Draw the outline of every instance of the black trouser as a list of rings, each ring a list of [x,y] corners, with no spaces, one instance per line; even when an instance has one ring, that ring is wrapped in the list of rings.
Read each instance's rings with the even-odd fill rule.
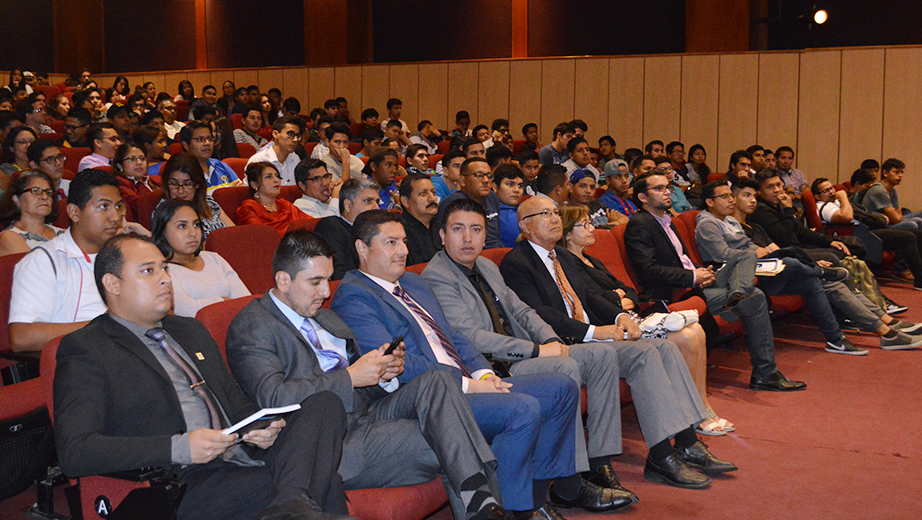
[[[345,410],[339,397],[330,392],[321,392],[303,400],[301,409],[286,418],[287,425],[282,429],[272,447],[264,451],[258,449],[250,450],[251,454],[265,462],[265,466],[240,466],[224,461],[220,456],[208,464],[187,466],[179,475],[179,479],[187,484],[187,490],[180,504],[178,519],[252,518],[268,507],[301,497],[310,497],[327,513],[348,514],[343,485],[338,472],[346,428]]]
[[[873,234],[881,239],[883,249],[887,251],[894,251],[901,259],[905,260],[914,277],[922,281],[922,230],[916,229],[901,228],[897,229],[891,228],[886,229],[881,229],[872,231]]]

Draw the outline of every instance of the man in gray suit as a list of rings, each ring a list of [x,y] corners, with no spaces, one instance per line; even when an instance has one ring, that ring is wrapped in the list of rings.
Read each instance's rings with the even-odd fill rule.
[[[687,369],[676,347],[659,344],[668,340],[613,341],[564,345],[553,329],[506,285],[496,264],[480,256],[485,240],[483,208],[465,201],[455,201],[447,207],[440,232],[444,247],[428,264],[422,275],[445,308],[458,310],[447,315],[452,326],[467,336],[473,344],[496,360],[512,361],[511,372],[516,375],[555,372],[566,373],[578,383],[587,387],[589,443],[588,452],[583,435],[577,435],[577,471],[589,471],[583,477],[600,485],[622,489],[610,464],[610,456],[621,453],[619,377],[625,377],[631,385],[639,421],[653,459],[666,468],[658,481],[681,487],[696,488],[708,487],[710,479],[688,467],[712,473],[736,470],[736,466],[713,457],[695,436],[693,426],[705,418],[704,410]],[[673,435],[679,448],[674,452],[669,440]],[[582,429],[582,422],[577,420],[577,428]]]
[[[449,371],[431,370],[403,385],[396,379],[403,371],[403,344],[387,355],[389,337],[382,347],[361,356],[352,331],[336,314],[320,307],[330,295],[329,281],[333,273],[333,250],[320,236],[302,229],[285,234],[272,261],[276,285],[266,295],[249,303],[234,319],[227,333],[227,361],[245,393],[263,407],[282,406],[303,401],[307,397],[326,390],[340,396],[348,415],[348,424],[339,471],[347,489],[392,487],[423,483],[442,473],[456,520],[503,520],[509,515],[499,506],[493,474],[497,463],[458,384]]]

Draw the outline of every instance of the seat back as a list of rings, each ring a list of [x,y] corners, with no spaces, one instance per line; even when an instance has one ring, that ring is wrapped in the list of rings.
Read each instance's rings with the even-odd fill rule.
[[[526,142],[525,140],[513,140],[513,151],[514,155],[518,156],[521,152]]]
[[[168,146],[168,152],[171,156],[184,153],[184,148],[182,142],[174,142]]]
[[[707,183],[719,181],[720,179],[724,177],[725,174],[722,172],[713,172],[707,176]]]
[[[54,451],[54,436],[45,402],[41,378],[34,378],[23,382],[0,387],[0,451],[3,455],[0,459],[0,501],[19,494],[29,488],[36,480],[46,473]]]
[[[230,116],[230,123],[233,129],[235,130],[239,129],[243,129],[243,114],[235,113]]]
[[[252,294],[261,294],[274,286],[272,271],[272,260],[281,237],[273,227],[259,225],[243,225],[223,228],[212,231],[209,235],[205,245],[205,249],[220,254],[238,274]]]
[[[364,125],[361,121],[352,124],[350,129],[351,133],[353,139],[359,139],[361,136],[364,129]],[[359,144],[361,145],[361,141]]]
[[[352,155],[354,155],[358,153],[362,150],[362,143],[348,142],[347,147],[349,151]]]
[[[226,164],[237,174],[238,178],[245,181],[245,169],[249,158],[236,158],[230,157],[232,158],[226,158],[221,161]],[[253,146],[247,145],[251,148]]]
[[[295,221],[290,224],[288,228],[288,232],[293,231],[299,229],[306,229],[309,231],[314,232],[316,226],[320,219],[316,218],[309,218],[306,219]]]
[[[445,154],[450,150],[450,146],[451,142],[450,140],[442,140],[444,141],[440,141],[437,145],[437,153],[440,154],[444,155]]]
[[[251,295],[243,297],[219,302],[205,307],[199,310],[194,318],[203,324],[217,344],[226,363],[226,339],[228,330],[232,321],[241,310],[254,299],[261,295]]]
[[[304,147],[307,154],[309,156],[312,154],[313,150],[319,143],[314,142],[304,143]]]
[[[302,193],[299,188],[295,185],[289,185],[287,186],[282,186],[281,188],[279,197],[289,201],[293,203],[297,200],[302,197]]]
[[[138,201],[138,213],[136,216],[137,222],[147,229],[151,230],[152,215],[163,195],[163,190],[157,189],[152,192],[141,195]]]
[[[8,326],[10,308],[11,290],[14,267],[27,253],[19,253],[15,254],[0,256],[0,352],[10,351],[11,349]]]
[[[625,260],[622,256],[621,249],[614,234],[608,230],[597,229],[594,231],[595,243],[587,247],[585,251],[588,254],[600,260],[611,273],[622,282],[636,289],[634,283],[629,274],[625,265]]]
[[[810,188],[802,191],[802,199],[804,213],[809,227],[818,232],[823,233],[824,231],[824,227],[822,222],[818,213],[818,206],[815,198]]]
[[[428,156],[428,160],[429,168],[434,170],[442,159],[445,154],[436,154]]]
[[[252,145],[248,143],[236,143],[236,146],[239,158],[246,160],[256,153],[256,148]],[[237,175],[242,177],[241,173]]]
[[[69,148],[67,147],[61,147],[60,150],[65,157],[65,161],[64,168],[74,172],[78,172],[79,163],[82,159],[84,157],[92,153],[90,148],[84,147]]]
[[[680,238],[684,244],[686,250],[692,261],[699,265],[704,263],[697,247],[695,238],[696,220],[699,210],[694,210],[682,213],[677,217],[672,220]]]
[[[616,242],[618,252],[621,260],[619,264],[623,269],[623,273],[612,270],[613,274],[625,283],[631,285],[638,293],[642,292],[642,285],[640,282],[639,277],[634,269],[625,246],[624,235],[626,228],[625,225],[613,227],[610,231]],[[622,273],[626,275],[626,279],[621,277]]]
[[[409,272],[421,275],[424,270],[428,264],[428,262],[423,262],[423,263],[411,265],[406,266],[406,271]]]
[[[272,126],[266,126],[257,131],[257,136],[262,137],[269,141],[273,140],[272,134],[273,130]]]
[[[242,186],[227,187],[216,189],[211,194],[213,198],[219,205],[224,213],[227,214],[237,225],[237,210],[246,199],[250,198],[249,188]]]
[[[494,262],[498,267],[502,261],[505,256],[512,248],[494,248],[492,249],[486,249],[482,251],[481,256],[490,260]]]

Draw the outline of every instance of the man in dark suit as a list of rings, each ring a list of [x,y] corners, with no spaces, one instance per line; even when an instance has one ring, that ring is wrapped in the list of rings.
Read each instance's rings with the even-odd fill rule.
[[[704,488],[710,484],[710,479],[689,467],[710,473],[722,473],[737,469],[735,465],[713,457],[706,446],[698,440],[694,430],[707,416],[677,345],[666,339],[640,339],[640,330],[627,313],[602,296],[601,290],[591,288],[580,275],[575,257],[556,245],[562,235],[562,224],[558,209],[549,198],[535,197],[523,202],[518,211],[520,229],[524,239],[504,257],[500,269],[505,284],[560,335],[570,338],[572,343],[598,341],[615,354],[615,377],[626,377],[631,385],[640,424],[650,450],[643,474],[650,480],[687,488]],[[587,374],[591,371],[581,351],[590,345],[572,345],[571,352]],[[617,390],[610,389],[606,399],[618,400]],[[610,432],[593,432],[590,426],[590,443],[594,435],[606,435]],[[675,436],[675,449],[669,441]],[[446,227],[446,237],[452,231]]]
[[[406,347],[404,373],[397,378],[404,385],[432,369],[451,371],[467,397],[481,431],[491,444],[498,463],[497,472],[505,508],[529,518],[559,519],[560,515],[552,504],[547,503],[548,486],[552,479],[556,479],[550,494],[554,502],[595,511],[613,511],[632,501],[630,496],[583,481],[575,472],[574,451],[574,420],[579,398],[575,382],[561,374],[514,377],[504,380],[495,375],[489,364],[464,336],[452,329],[435,296],[419,275],[405,272],[407,249],[404,240],[406,235],[398,216],[384,211],[362,213],[356,220],[353,234],[359,258],[359,270],[348,273],[337,289],[332,306],[353,331],[363,352],[369,352],[379,347],[381,338],[403,336]],[[452,312],[467,312],[463,308]]]
[[[754,271],[755,254],[735,257],[715,273],[712,269],[696,266],[689,257],[667,211],[671,206],[669,181],[666,176],[653,172],[636,178],[633,183],[635,201],[641,209],[631,217],[625,230],[625,244],[633,266],[649,294],[655,298],[671,301],[672,289],[701,287],[710,311],[730,320],[743,319],[753,370],[749,387],[756,390],[785,391],[803,390],[807,386],[803,382],[787,380],[776,367],[774,356],[774,342],[766,297],[759,289],[752,286],[751,276]]]
[[[240,437],[220,431],[258,410],[241,391],[225,366],[218,347],[203,326],[194,320],[168,314],[172,305],[172,290],[166,260],[149,239],[134,235],[121,235],[109,240],[96,257],[95,281],[110,310],[80,330],[65,336],[58,351],[54,387],[56,440],[62,469],[73,478],[157,466],[169,469],[188,486],[179,508],[178,518],[343,518],[347,511],[341,478],[337,473],[345,427],[343,404],[330,392],[322,392],[302,401],[300,411]]]
[[[339,205],[340,215],[324,217],[316,225],[315,232],[324,238],[334,249],[334,271],[332,280],[341,280],[346,272],[356,268],[355,250],[351,238],[351,232],[352,224],[357,216],[363,212],[373,209],[378,209],[380,202],[378,185],[366,179],[355,178],[345,181],[341,187],[339,194]]]
[[[418,484],[436,478],[444,469],[456,520],[472,518],[504,518],[487,482],[496,468],[495,458],[480,432],[469,406],[448,370],[431,370],[403,385],[396,379],[402,372],[404,352],[401,344],[392,354],[385,354],[388,343],[361,356],[353,333],[338,316],[320,305],[330,296],[329,279],[333,272],[332,249],[321,237],[304,229],[286,233],[279,245],[273,261],[275,288],[248,304],[232,321],[227,338],[227,361],[244,391],[261,406],[274,407],[295,403],[325,390],[340,396],[348,415],[348,426],[339,470],[347,489],[390,487]]]

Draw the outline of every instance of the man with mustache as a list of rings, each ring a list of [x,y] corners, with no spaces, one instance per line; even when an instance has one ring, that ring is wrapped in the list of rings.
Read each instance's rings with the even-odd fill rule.
[[[439,238],[437,227],[431,224],[439,208],[438,198],[433,184],[429,177],[421,173],[410,173],[400,184],[399,192],[402,210],[401,221],[406,231],[408,252],[407,265],[412,265],[427,262],[441,249],[441,242]]]
[[[339,215],[338,189],[334,189],[332,185],[333,175],[327,171],[326,163],[318,159],[309,158],[302,161],[296,166],[294,171],[296,183],[303,196],[295,201],[294,205],[308,215],[318,219],[326,217]]]

